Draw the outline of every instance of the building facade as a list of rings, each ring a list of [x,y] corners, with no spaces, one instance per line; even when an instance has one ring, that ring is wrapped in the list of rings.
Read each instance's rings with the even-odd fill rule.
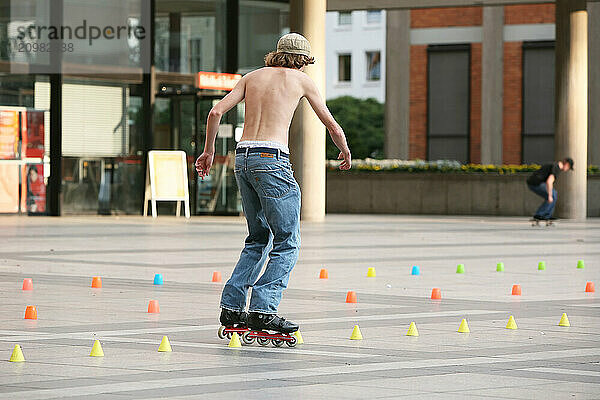
[[[385,25],[385,11],[379,10],[369,10],[371,11],[328,12],[326,16],[326,75],[327,79],[326,90],[327,100],[343,96],[350,96],[364,99],[369,98],[375,98],[381,103],[385,102]]]
[[[460,8],[411,10],[410,20],[410,139],[409,158],[433,159],[448,158],[465,162],[482,163],[481,148],[482,114],[482,79],[483,10],[482,6]],[[507,164],[542,163],[554,160],[554,114],[555,56],[554,52],[555,30],[555,4],[531,4],[527,5],[504,6],[501,14],[502,56],[493,67],[500,71],[502,90],[502,115],[493,129],[501,129],[501,162]]]
[[[409,84],[409,110],[408,119],[409,141],[407,158],[412,159],[454,159],[462,162],[481,163],[482,100],[482,77],[483,7],[447,8],[412,9],[409,14],[410,58],[406,71]],[[554,82],[555,4],[504,5],[500,31],[502,38],[502,56],[493,67],[500,70],[503,96],[502,113],[494,128],[501,130],[502,140],[501,163],[511,164],[548,162],[553,159],[554,137]],[[385,11],[380,12],[379,23],[368,23],[369,15],[375,15],[376,11],[355,11],[351,12],[327,12],[327,64],[327,98],[333,98],[346,95],[362,98],[373,97],[385,103],[385,72],[386,36]],[[369,52],[381,50],[380,81],[368,81]],[[388,49],[395,45],[390,41]]]
[[[280,35],[289,31],[289,1],[219,0],[110,0],[99,2],[80,0],[60,0],[50,3],[31,0],[7,0],[0,3],[0,140],[11,141],[0,149],[0,213],[96,214],[141,213],[143,203],[148,150],[183,150],[187,155],[192,214],[216,214],[239,213],[241,207],[232,170],[235,144],[243,125],[243,103],[225,116],[217,144],[214,168],[208,179],[199,180],[192,164],[203,148],[207,114],[214,103],[226,95],[228,89],[200,84],[199,73],[240,74],[262,66],[264,54],[272,50]],[[26,152],[25,146],[30,130],[25,123],[33,116],[43,135],[39,138],[43,151],[34,157]],[[174,203],[159,204],[159,213],[174,213]],[[49,42],[60,47],[51,49]],[[36,202],[48,207],[35,207]]]

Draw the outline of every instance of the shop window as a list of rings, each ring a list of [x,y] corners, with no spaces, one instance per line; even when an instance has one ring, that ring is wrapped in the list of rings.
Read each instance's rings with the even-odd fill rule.
[[[442,159],[455,160],[465,163],[469,161],[469,111],[470,49],[469,45],[443,45],[439,46],[429,46],[428,53],[428,160],[438,160]]]
[[[548,163],[554,161],[554,118],[555,112],[554,108],[555,88],[555,59],[554,42],[532,42],[523,44],[523,126],[522,141],[523,149],[522,158],[524,163]]]
[[[351,54],[340,54],[338,57],[338,82],[351,82]]]
[[[188,45],[189,57],[188,57],[190,65],[189,69],[191,73],[195,73],[201,70],[201,49],[202,39],[198,38],[199,39],[190,39]]]
[[[367,81],[379,81],[381,73],[381,62],[380,51],[372,51],[370,52],[366,52],[367,70]]]
[[[240,0],[239,5],[238,55],[239,68],[238,72],[243,73],[260,67],[264,65],[264,56],[275,49],[275,45],[281,35],[289,32],[289,2],[269,1],[258,1]]]
[[[217,20],[224,18],[226,8],[218,6],[219,1],[191,1],[185,2],[185,8],[181,3],[167,0],[156,0],[155,23],[155,52],[154,56],[156,69],[160,71],[166,71],[182,73],[195,73],[199,71],[217,71],[224,63],[225,51],[217,51],[217,47],[224,39],[224,33],[227,28],[225,23],[217,24]]]
[[[338,15],[338,25],[341,26],[347,26],[352,24],[352,13],[350,12],[339,12]]]

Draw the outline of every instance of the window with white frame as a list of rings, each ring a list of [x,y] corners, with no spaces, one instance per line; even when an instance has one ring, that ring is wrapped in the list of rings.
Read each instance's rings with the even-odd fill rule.
[[[380,51],[367,51],[366,54],[366,58],[367,68],[366,67],[367,74],[367,78],[366,76],[367,81],[379,81],[381,77],[381,58]]]
[[[338,15],[338,25],[340,26],[344,26],[351,25],[352,23],[352,13],[350,12],[339,12]]]
[[[338,54],[338,82],[351,82],[351,54]]]
[[[381,10],[368,10],[366,16],[366,20],[367,24],[379,24],[381,21],[381,14],[382,16]]]

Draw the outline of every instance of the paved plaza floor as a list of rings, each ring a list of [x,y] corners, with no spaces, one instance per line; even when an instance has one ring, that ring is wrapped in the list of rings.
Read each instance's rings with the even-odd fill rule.
[[[521,218],[363,215],[328,215],[324,223],[303,223],[301,254],[279,312],[290,320],[299,322],[305,343],[294,348],[251,345],[234,350],[217,337],[221,283],[211,283],[212,271],[220,271],[226,281],[240,253],[246,231],[243,219],[235,217],[195,217],[188,221],[171,217],[62,217],[58,218],[0,217],[0,398],[21,400],[61,398],[78,399],[305,399],[600,399],[600,292],[585,293],[588,280],[600,286],[600,219],[583,222],[562,221],[555,227],[532,227]],[[8,361],[16,344],[21,345],[26,362],[17,363]],[[89,357],[95,338],[101,341],[105,357]],[[158,353],[162,336],[167,335],[174,352]],[[38,320],[23,319],[27,305],[36,305]],[[148,301],[159,301],[160,314],[147,314]],[[364,340],[349,340],[355,324],[359,324]],[[358,304],[345,302],[347,290],[357,291]],[[23,278],[33,278],[33,291],[21,291]],[[419,337],[405,336],[411,321],[416,323]],[[461,319],[466,318],[471,333],[457,333]],[[102,289],[90,288],[93,275],[102,277]],[[563,312],[568,315],[571,327],[557,326]],[[442,300],[430,300],[432,288],[441,288]],[[164,285],[153,286],[154,273],[163,273]],[[518,330],[505,329],[510,314],[514,316]],[[521,284],[522,296],[510,295],[513,284]],[[320,268],[328,268],[329,280],[319,279]],[[377,277],[367,278],[367,267],[375,267]],[[496,272],[496,263],[504,262],[505,272]],[[412,266],[420,266],[420,276],[411,275]],[[465,274],[456,274],[457,264],[464,264]],[[546,261],[546,270],[538,270],[538,261]],[[577,260],[584,260],[585,268],[577,268]]]

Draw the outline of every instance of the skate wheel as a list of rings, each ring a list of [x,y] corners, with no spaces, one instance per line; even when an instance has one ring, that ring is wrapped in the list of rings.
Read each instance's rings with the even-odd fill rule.
[[[284,341],[283,339],[272,339],[272,342],[273,346],[277,347],[281,347],[283,345]]]
[[[219,326],[218,332],[218,336],[220,339],[224,339],[226,336],[224,332],[225,328],[226,330],[225,326],[221,326],[220,328]]]
[[[267,346],[269,343],[270,339],[262,337],[261,337],[256,338],[256,339],[259,345],[263,346]]]
[[[254,343],[254,342],[256,338],[250,336],[250,332],[248,331],[242,335],[242,339],[244,343],[249,345]]]
[[[231,339],[233,335],[233,333],[231,332],[227,332],[226,335],[227,339]]]
[[[286,341],[287,346],[292,347],[296,347],[297,343],[297,338],[293,336],[292,336],[290,341]]]

